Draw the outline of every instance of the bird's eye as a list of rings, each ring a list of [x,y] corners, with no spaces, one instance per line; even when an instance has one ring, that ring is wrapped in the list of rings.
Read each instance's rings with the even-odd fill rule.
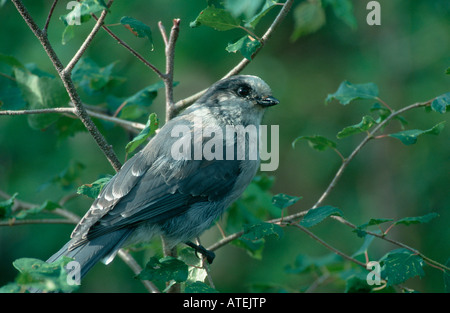
[[[250,88],[246,86],[242,86],[237,89],[237,94],[242,97],[247,97],[250,93]]]

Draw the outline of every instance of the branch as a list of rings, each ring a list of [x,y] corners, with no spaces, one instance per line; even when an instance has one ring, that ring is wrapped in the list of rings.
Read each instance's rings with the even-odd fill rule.
[[[61,62],[50,43],[46,34],[42,32],[20,0],[11,0],[29,27],[40,42],[50,59],[58,73],[72,102],[76,109],[76,114],[80,119],[108,160],[115,170],[118,171],[121,167],[121,163],[111,147],[92,121],[86,111],[76,90],[75,86],[70,76],[70,73],[66,73]]]
[[[136,133],[145,128],[145,125],[141,123],[129,121],[107,115],[90,110],[86,110],[87,114],[92,117],[115,123],[128,129]],[[67,113],[76,115],[76,108],[66,107],[62,107],[58,108],[47,108],[43,109],[23,110],[10,110],[0,111],[0,115],[17,115],[40,114],[63,113]]]
[[[64,75],[71,73],[73,69],[76,64],[80,59],[94,38],[98,31],[102,26],[108,12],[105,8],[105,10],[103,10],[100,17],[91,31],[72,59],[67,65],[61,74]],[[113,0],[110,0],[108,4],[107,5],[108,9],[112,4]]]
[[[179,33],[180,19],[174,19],[172,28],[168,39],[164,27],[160,21],[158,24],[159,28],[165,43],[166,67],[166,72],[163,79],[165,85],[166,99],[166,122],[173,118],[176,114],[174,109],[173,92],[173,86],[174,64],[175,46]]]
[[[44,27],[42,31],[45,34],[47,34],[47,30],[49,25],[50,20],[53,14],[55,8],[58,1],[59,0],[54,0],[45,23]]]
[[[288,13],[292,6],[294,0],[287,0],[282,6],[282,8],[277,16],[273,22],[261,38],[261,46],[253,53],[252,59],[257,55],[264,45],[270,38],[275,30],[284,19]],[[205,89],[191,96],[186,98],[179,101],[174,104],[174,113],[175,115],[184,109],[192,104],[202,96],[207,89]],[[239,63],[222,78],[223,79],[239,74],[251,61],[244,57]]]
[[[111,31],[107,26],[103,25],[102,24],[102,28],[114,39],[121,45],[127,49],[129,51],[143,63],[153,71],[162,79],[164,79],[164,75],[158,68],[148,61],[135,50],[132,48],[126,43]],[[98,20],[97,16],[94,14],[92,14],[93,18],[97,20]]]
[[[297,223],[292,223],[290,225],[298,228],[304,232],[313,239],[315,240],[324,246],[328,249],[348,260],[365,268],[366,268],[366,264],[363,263],[345,254],[339,250],[333,247],[324,241],[306,228]]]

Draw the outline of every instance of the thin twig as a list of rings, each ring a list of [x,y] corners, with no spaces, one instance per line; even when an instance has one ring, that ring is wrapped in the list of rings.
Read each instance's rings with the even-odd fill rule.
[[[261,45],[253,54],[252,59],[257,55],[264,45],[270,38],[275,30],[284,19],[290,10],[294,1],[295,0],[287,0],[283,5],[282,3],[282,8],[279,13],[275,19],[260,39]],[[184,99],[177,101],[174,105],[174,113],[175,115],[184,109],[192,104],[202,96],[207,89],[201,91]],[[239,74],[251,61],[244,57],[239,63],[222,78],[223,79]]]
[[[81,58],[99,30],[102,26],[108,12],[105,8],[102,12],[99,19],[97,19],[97,21],[90,33],[80,47],[71,60],[67,65],[63,71],[62,75],[65,75],[71,73],[74,67]],[[108,9],[114,0],[110,0],[107,5]]]
[[[348,260],[365,268],[366,266],[365,264],[349,256],[337,249],[333,247],[324,241],[306,228],[297,223],[293,223],[289,225],[291,225],[298,228],[304,232],[309,236],[324,246],[328,249]]]
[[[102,25],[102,28],[114,39],[121,45],[127,49],[129,51],[143,63],[153,71],[162,79],[164,79],[164,75],[158,68],[148,61],[140,54],[121,39],[110,30],[110,28],[105,25]],[[94,14],[91,15],[95,18],[94,19],[98,20],[97,16]]]
[[[42,30],[44,34],[45,33],[46,35],[48,28],[49,24],[55,8],[58,1],[59,0],[54,0],[53,4],[52,5],[48,15],[44,26]]]
[[[18,115],[41,114],[64,113],[68,113],[76,115],[76,108],[66,107],[61,107],[59,108],[32,109],[28,110],[10,110],[0,111],[0,115]],[[100,119],[114,123],[125,127],[129,130],[131,130],[135,133],[137,133],[141,130],[145,128],[145,125],[141,123],[124,120],[116,117],[112,117],[104,114],[89,110],[86,110],[87,114],[92,117]]]
[[[167,36],[161,22],[159,23],[161,32],[165,42],[167,42],[165,49],[166,59],[166,71],[164,80],[166,96],[166,122],[173,118],[175,115],[174,109],[173,92],[173,84],[174,66],[175,46],[179,33],[180,19],[174,19],[169,38],[167,40]]]

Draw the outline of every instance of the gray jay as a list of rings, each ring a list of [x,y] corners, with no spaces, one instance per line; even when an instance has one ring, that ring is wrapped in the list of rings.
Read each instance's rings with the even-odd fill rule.
[[[173,133],[177,127],[182,126],[193,134],[196,128],[195,121],[201,120],[202,129],[209,126],[219,130],[231,125],[259,126],[266,108],[279,103],[272,95],[270,87],[259,77],[246,75],[239,75],[219,81],[213,85],[192,105],[176,117],[166,123],[144,148],[127,161],[111,180],[106,184],[90,208],[72,232],[70,241],[47,261],[52,262],[63,256],[67,256],[80,263],[81,278],[100,260],[107,264],[111,261],[121,247],[150,239],[155,236],[163,235],[169,246],[186,243],[207,257],[210,263],[215,254],[189,241],[199,236],[223,213],[226,208],[240,196],[252,180],[259,166],[259,159],[231,158],[223,151],[223,158],[190,157],[185,153],[182,157],[175,159],[172,152],[173,146],[180,138]],[[187,137],[191,146],[200,143],[202,147],[212,136],[195,136]],[[235,136],[231,145],[227,142],[228,147],[234,147],[234,157],[239,150],[239,144]],[[246,136],[247,148],[251,143]],[[187,149],[194,154],[194,149]]]

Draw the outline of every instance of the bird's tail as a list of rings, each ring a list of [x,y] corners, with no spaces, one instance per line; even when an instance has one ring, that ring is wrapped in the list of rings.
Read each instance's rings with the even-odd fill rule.
[[[46,263],[51,263],[59,259],[64,256],[74,259],[74,261],[78,262],[75,268],[80,272],[76,273],[81,280],[95,264],[102,260],[107,264],[113,259],[117,252],[132,232],[132,229],[122,229],[93,239],[71,250],[68,249],[71,242],[66,243],[62,248],[48,259]],[[41,292],[35,289],[30,292]]]

